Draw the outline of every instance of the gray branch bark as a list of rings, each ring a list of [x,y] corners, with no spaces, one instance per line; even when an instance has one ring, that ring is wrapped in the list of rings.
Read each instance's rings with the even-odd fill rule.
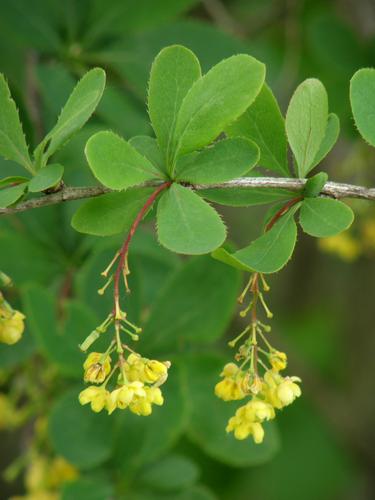
[[[11,207],[0,209],[0,215],[9,215],[37,208],[74,200],[92,198],[112,191],[104,186],[96,186],[94,187],[65,187],[58,192],[30,199]],[[246,188],[250,189],[257,188],[279,188],[286,189],[293,192],[300,192],[304,186],[306,180],[302,179],[263,177],[245,177],[222,183],[211,185],[191,185],[192,189],[197,190],[223,188],[223,189],[240,188]],[[342,198],[354,198],[375,201],[375,188],[370,188],[348,184],[332,182],[327,182],[322,189],[321,194],[339,199]],[[160,181],[146,183],[142,186],[155,187],[160,186]]]

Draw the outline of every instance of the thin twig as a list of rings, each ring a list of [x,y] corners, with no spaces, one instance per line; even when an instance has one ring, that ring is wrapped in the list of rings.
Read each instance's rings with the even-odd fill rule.
[[[97,186],[93,187],[65,187],[61,190],[55,193],[27,200],[15,206],[0,209],[0,215],[8,215],[17,213],[40,207],[57,204],[62,202],[96,197],[113,191],[103,186]],[[247,189],[263,189],[267,188],[284,189],[293,192],[301,192],[306,181],[305,179],[263,177],[244,177],[217,184],[205,185],[196,184],[189,186],[195,190],[226,189],[236,188]],[[327,182],[321,190],[321,195],[337,198],[354,198],[375,201],[375,188],[369,188],[362,186],[332,182]],[[161,185],[163,181],[153,181],[144,184],[139,187],[157,187]]]

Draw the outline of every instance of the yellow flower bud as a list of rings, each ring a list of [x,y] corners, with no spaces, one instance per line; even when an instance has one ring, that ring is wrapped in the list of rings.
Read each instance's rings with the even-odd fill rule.
[[[85,389],[79,394],[79,401],[81,405],[86,405],[90,402],[91,408],[95,412],[99,412],[106,406],[109,396],[109,392],[103,387],[90,386]]]
[[[239,371],[239,367],[234,363],[227,363],[224,367],[222,372],[221,372],[220,376],[225,377],[231,377],[235,376],[238,372]]]
[[[261,424],[259,423],[253,423],[251,426],[251,433],[253,436],[254,442],[257,444],[259,444],[263,442],[264,436],[264,430]]]
[[[273,369],[278,372],[279,371],[284,370],[287,366],[287,357],[285,353],[284,352],[276,351],[276,350],[271,353],[270,358],[270,362]]]
[[[110,356],[102,353],[92,352],[88,356],[84,363],[83,367],[85,371],[84,374],[84,381],[92,383],[103,383],[107,376],[111,370],[111,360]]]
[[[0,310],[0,341],[9,345],[15,344],[17,342],[21,339],[24,329],[24,322],[25,316],[21,312],[17,311],[10,312],[4,309]]]
[[[144,382],[150,383],[154,383],[162,379],[166,378],[168,370],[167,366],[163,363],[159,361],[155,360],[149,360],[145,363],[144,372]]]

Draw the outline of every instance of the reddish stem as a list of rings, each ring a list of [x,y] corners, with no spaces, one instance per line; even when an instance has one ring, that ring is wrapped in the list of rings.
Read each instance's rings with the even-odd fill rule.
[[[147,211],[152,205],[160,193],[171,185],[169,181],[162,184],[152,193],[143,206],[139,212],[132,225],[121,249],[119,255],[119,262],[115,273],[114,280],[114,299],[115,307],[114,314],[116,315],[117,310],[117,306],[119,303],[119,287],[121,275],[125,265],[129,248],[130,243],[138,226],[142,220],[144,216]]]
[[[294,198],[287,202],[272,218],[266,226],[265,231],[266,232],[270,230],[273,226],[284,214],[288,212],[289,209],[303,199],[303,198],[304,197],[301,196]]]

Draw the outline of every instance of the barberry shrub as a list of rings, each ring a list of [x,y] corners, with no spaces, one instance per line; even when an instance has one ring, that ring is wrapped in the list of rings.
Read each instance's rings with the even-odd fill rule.
[[[91,469],[109,461],[127,473],[163,454],[184,430],[207,454],[233,466],[259,465],[274,455],[278,448],[277,415],[302,395],[302,382],[297,373],[289,376],[287,355],[274,342],[270,321],[273,317],[269,303],[269,276],[281,270],[293,256],[299,229],[316,238],[334,237],[349,228],[353,221],[353,210],[338,198],[346,194],[329,182],[326,172],[313,173],[337,142],[340,126],[337,115],[330,113],[328,95],[321,81],[310,77],[299,85],[290,100],[285,119],[267,82],[265,65],[245,53],[224,59],[204,74],[193,51],[177,44],[160,50],[151,67],[146,104],[153,132],[126,140],[114,130],[101,130],[89,134],[84,150],[88,168],[99,185],[80,192],[67,186],[62,150],[97,109],[105,88],[105,72],[98,67],[87,72],[76,85],[53,126],[32,152],[28,148],[16,107],[4,76],[0,77],[0,155],[22,166],[26,173],[1,179],[0,205],[4,213],[90,196],[70,215],[74,230],[89,237],[74,236],[68,246],[74,255],[71,272],[58,299],[43,287],[31,284],[22,288],[23,312],[13,308],[11,298],[0,298],[0,341],[13,345],[22,337],[25,322],[52,368],[47,367],[40,383],[45,389],[34,409],[33,392],[25,395],[35,416],[47,410],[50,386],[56,384],[58,372],[81,384],[72,388],[59,383],[61,395],[49,414],[48,431],[54,450],[68,462],[56,465],[81,488],[75,468]],[[350,96],[355,122],[363,138],[375,147],[375,126],[371,109],[375,104],[375,69],[359,70],[351,79]],[[227,238],[227,227],[218,207],[245,207],[270,204],[265,220],[257,224],[259,236],[243,248],[235,249]],[[212,345],[222,336],[239,302],[241,331],[228,343],[225,358]],[[29,411],[13,408],[15,426],[24,423]],[[160,478],[163,461],[144,474]],[[189,470],[189,465],[171,457],[171,466]],[[156,227],[153,234],[141,230],[145,221]],[[5,297],[11,280],[4,274],[2,278]],[[90,248],[91,254],[83,266],[76,265]],[[52,278],[48,270],[42,280],[46,283]],[[260,177],[269,171],[278,178]],[[52,242],[46,253],[55,251]],[[181,259],[176,254],[196,257]],[[42,217],[49,217],[47,206]]]

